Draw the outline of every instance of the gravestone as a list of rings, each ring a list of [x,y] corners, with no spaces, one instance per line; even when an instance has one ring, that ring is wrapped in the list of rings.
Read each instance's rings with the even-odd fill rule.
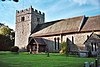
[[[88,51],[79,51],[79,56],[82,57],[88,57]]]
[[[90,67],[95,67],[94,62],[91,62],[90,65]]]
[[[84,65],[84,67],[89,67],[89,63],[87,62],[85,62]]]

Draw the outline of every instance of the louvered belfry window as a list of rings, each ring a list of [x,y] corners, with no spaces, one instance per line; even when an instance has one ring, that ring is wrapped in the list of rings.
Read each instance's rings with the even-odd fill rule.
[[[25,17],[21,17],[21,21],[25,21]]]

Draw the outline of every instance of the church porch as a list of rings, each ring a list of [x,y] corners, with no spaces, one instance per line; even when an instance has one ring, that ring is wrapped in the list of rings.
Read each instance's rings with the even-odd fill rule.
[[[47,51],[46,50],[46,45],[42,38],[32,38],[29,43],[27,47],[29,48],[27,48],[28,50],[31,54],[35,54],[43,52]]]

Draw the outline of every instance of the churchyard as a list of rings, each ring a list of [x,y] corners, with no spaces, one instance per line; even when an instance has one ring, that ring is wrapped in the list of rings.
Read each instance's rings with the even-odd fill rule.
[[[46,53],[38,54],[30,54],[27,52],[21,52],[18,54],[10,52],[2,52],[4,51],[0,52],[0,67],[84,67],[84,62],[90,62],[88,63],[93,62],[95,62],[95,58],[91,57],[93,58],[89,57],[91,58],[85,58],[79,57],[76,55],[69,55],[69,56],[58,54],[60,53],[49,53],[49,57],[48,58]]]

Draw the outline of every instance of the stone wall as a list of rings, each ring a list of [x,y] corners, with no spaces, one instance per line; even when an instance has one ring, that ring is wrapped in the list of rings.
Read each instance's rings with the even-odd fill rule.
[[[16,11],[16,22],[15,37],[15,46],[17,46],[21,49],[22,48],[26,48],[26,47],[28,44],[28,40],[31,34],[35,27],[39,24],[41,24],[45,22],[45,14],[41,12],[36,10],[37,9],[33,9],[32,7],[29,8],[24,10]],[[77,50],[75,49],[79,50],[83,50],[85,49],[85,45],[83,44],[87,39],[87,34],[89,37],[92,32],[85,32],[83,33],[79,32],[77,33],[70,34],[66,34],[60,35],[61,34],[54,36],[42,37],[46,40],[44,40],[48,46],[50,51],[53,52],[57,52],[60,50],[56,49],[55,51],[55,45],[54,38],[58,38],[58,36],[60,40],[59,41],[60,43],[64,41],[65,41],[66,43],[68,38],[70,42],[72,42],[73,45],[70,46],[72,47],[71,50]],[[95,32],[96,34],[100,34],[100,32]]]
[[[85,46],[84,43],[87,39],[87,36],[90,36],[92,33],[93,32],[86,32],[84,33],[80,33],[66,34],[65,36],[65,33],[62,37],[62,42],[66,42],[67,41],[67,37],[70,41],[72,41],[72,37],[73,37],[73,41],[74,45],[68,44],[71,45],[71,49],[69,50],[73,51],[80,50],[81,51],[85,50]],[[58,38],[59,36],[60,40],[59,40],[61,44],[61,36],[62,35],[56,35],[58,36],[53,36],[43,37],[41,38],[45,39],[46,44],[50,47],[49,48],[50,52],[58,52],[60,49],[59,50],[55,50],[55,45],[54,38]],[[100,34],[100,32],[94,32],[94,33],[99,34]],[[61,49],[61,45],[60,46]]]
[[[54,38],[58,38],[59,37],[59,42],[60,44],[61,43],[61,39],[60,36],[48,36],[50,37],[42,37],[47,45],[48,45],[50,53],[51,52],[59,52],[59,51],[61,47],[61,45],[59,44],[59,50],[58,47],[58,42],[56,40],[56,48],[55,50],[55,45]]]
[[[66,41],[66,38],[69,38],[72,42],[72,36],[73,38],[73,42],[78,48],[78,50],[85,50],[85,46],[84,43],[87,39],[87,36],[89,36],[93,33],[92,32],[87,32],[83,33],[79,33],[66,35],[63,36],[63,41]],[[99,34],[100,32],[94,32],[94,33]]]
[[[25,48],[25,50],[28,44],[29,37],[31,34],[34,28],[39,24],[44,23],[44,15],[45,17],[44,13],[40,13],[42,12],[36,10],[35,8],[35,10],[31,7],[29,8],[24,10],[16,11],[16,23],[15,36],[15,46],[18,46],[20,49]]]

